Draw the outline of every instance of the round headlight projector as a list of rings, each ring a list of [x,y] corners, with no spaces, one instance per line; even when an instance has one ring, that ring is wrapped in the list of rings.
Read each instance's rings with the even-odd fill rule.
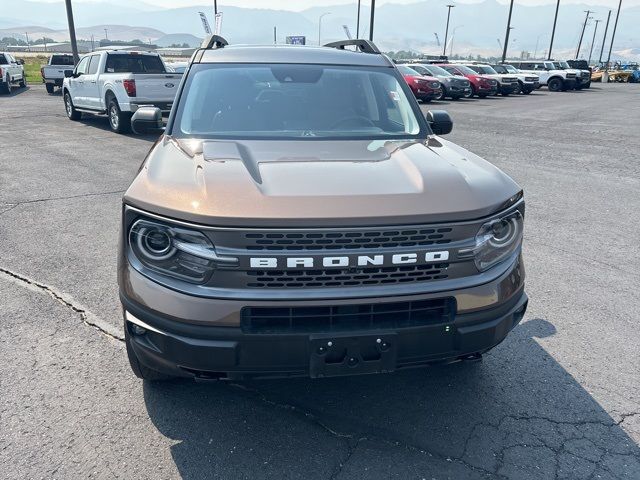
[[[144,255],[153,260],[163,260],[172,256],[176,250],[172,243],[172,239],[169,233],[164,229],[144,226],[138,230],[136,241],[139,251]]]

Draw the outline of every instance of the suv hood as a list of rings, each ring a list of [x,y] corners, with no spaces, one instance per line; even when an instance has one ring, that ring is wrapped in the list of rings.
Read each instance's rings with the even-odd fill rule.
[[[124,198],[126,204],[167,217],[213,226],[271,226],[275,227],[302,226],[369,226],[455,221],[481,218],[502,208],[507,201],[521,190],[517,184],[493,165],[456,145],[436,137],[420,141],[330,141],[316,140],[282,141],[177,141],[165,136],[156,143]]]

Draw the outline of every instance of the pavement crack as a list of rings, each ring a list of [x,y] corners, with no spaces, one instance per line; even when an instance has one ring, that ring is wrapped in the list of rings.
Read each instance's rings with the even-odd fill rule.
[[[615,421],[615,425],[620,426],[625,422],[627,418],[630,418],[640,414],[640,412],[632,412],[630,413],[623,413],[619,416],[622,417],[616,423]]]
[[[52,201],[53,201],[82,198],[107,195],[118,194],[122,194],[127,190],[116,190],[112,191],[80,194],[67,196],[55,197],[43,198],[39,199],[27,200],[13,204],[10,208],[2,213],[9,211],[18,206],[22,205]]]
[[[0,267],[0,274],[4,274],[5,277],[14,283],[27,288],[47,294],[53,298],[58,302],[80,316],[80,318],[85,325],[92,327],[106,336],[119,341],[124,341],[124,336],[115,328],[91,313],[86,309],[73,301],[67,298],[62,294],[57,292],[54,288],[26,277],[22,275],[4,268]]]

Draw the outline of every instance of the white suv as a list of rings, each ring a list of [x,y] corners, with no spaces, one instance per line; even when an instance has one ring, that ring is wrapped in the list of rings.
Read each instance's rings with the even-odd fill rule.
[[[532,61],[509,61],[507,63],[524,72],[538,75],[539,79],[540,85],[547,86],[550,91],[561,91],[572,90],[576,88],[577,76],[575,72],[571,72],[556,68],[553,62],[541,60],[539,61]]]
[[[527,95],[540,86],[539,76],[534,74],[522,72],[511,65],[500,64],[492,65],[492,66],[498,73],[508,75],[514,75],[518,79],[519,91],[513,93],[521,93]]]
[[[0,93],[10,94],[14,86],[26,87],[26,80],[24,72],[23,61],[21,60],[16,60],[10,53],[4,52],[0,52]]]

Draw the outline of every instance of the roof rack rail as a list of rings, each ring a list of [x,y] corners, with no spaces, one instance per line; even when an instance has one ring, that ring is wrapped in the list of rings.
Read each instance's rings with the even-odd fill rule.
[[[344,50],[346,46],[355,46],[359,51],[363,53],[376,54],[381,54],[380,50],[377,47],[373,42],[368,40],[362,39],[352,39],[350,40],[344,40],[328,43],[324,45],[325,47],[336,48],[342,50]]]
[[[227,40],[221,36],[217,35],[210,35],[205,38],[201,44],[201,48],[206,49],[223,48],[229,45]]]

